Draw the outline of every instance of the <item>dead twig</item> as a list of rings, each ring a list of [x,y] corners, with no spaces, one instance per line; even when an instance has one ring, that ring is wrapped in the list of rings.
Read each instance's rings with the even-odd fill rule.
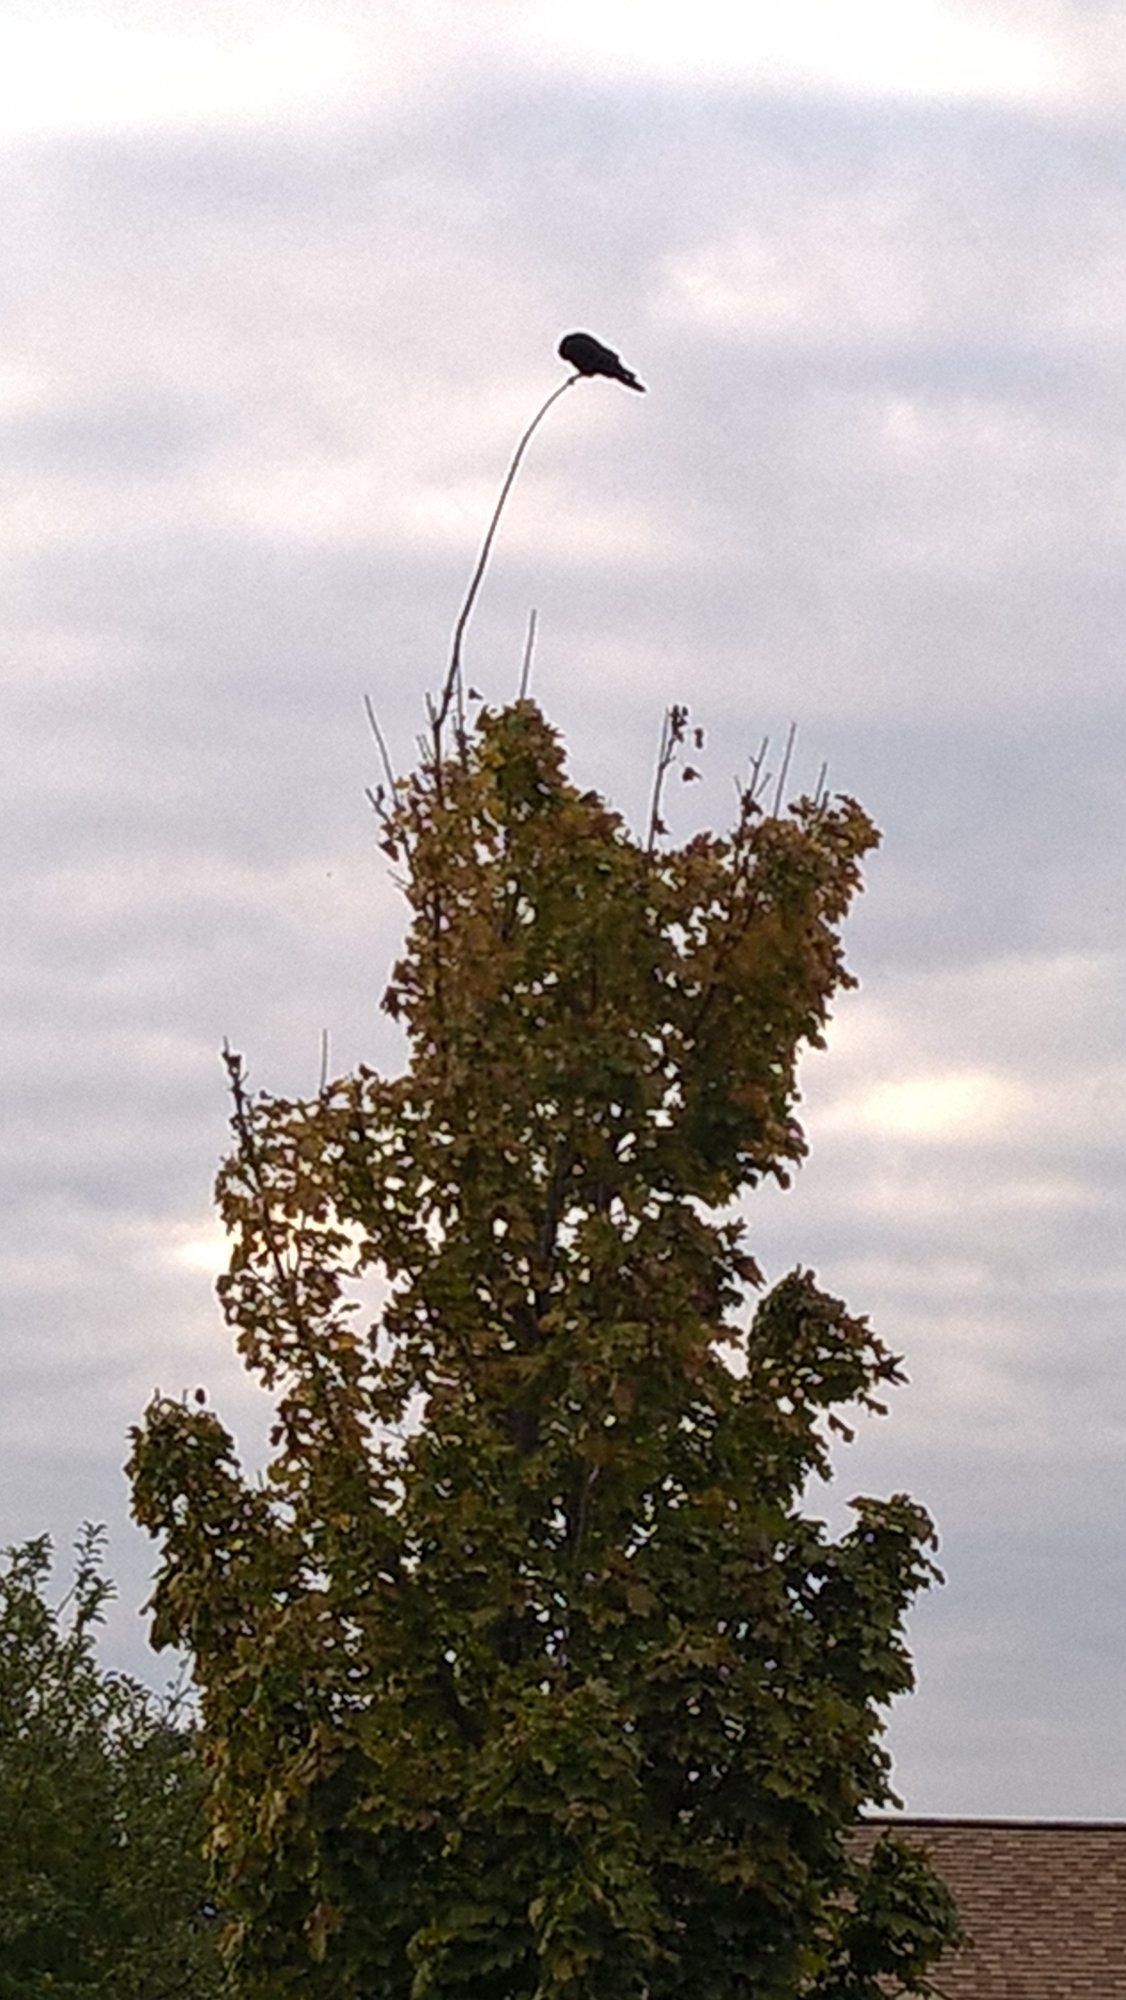
[[[365,693],[363,699],[366,714],[370,729],[378,748],[390,796],[394,798],[396,781],[386,741],[380,725],[370,696]]]
[[[796,722],[790,723],[785,749],[777,781],[773,813],[774,818],[780,817],[785,783],[788,773],[796,736]]]
[[[665,711],[655,772],[648,828],[647,851],[652,854],[658,836],[665,831],[660,810],[665,779],[685,738],[689,713],[686,705],[674,704]]]
[[[529,618],[523,658],[518,700],[523,701],[527,696],[537,624],[537,611],[533,607],[529,613]]]

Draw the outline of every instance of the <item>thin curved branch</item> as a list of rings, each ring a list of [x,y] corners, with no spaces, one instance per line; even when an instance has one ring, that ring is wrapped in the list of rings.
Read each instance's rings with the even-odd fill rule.
[[[551,407],[565,391],[581,378],[575,372],[549,395],[521,437],[509,467],[480,552],[479,558],[455,627],[450,661],[441,698],[432,716],[432,727],[435,761],[439,761],[441,731],[456,694],[461,722],[461,651],[464,634],[485,571],[500,518],[526,449],[534,433]]]

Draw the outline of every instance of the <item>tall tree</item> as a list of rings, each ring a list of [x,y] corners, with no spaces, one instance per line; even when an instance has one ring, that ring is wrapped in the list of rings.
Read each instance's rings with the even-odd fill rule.
[[[566,776],[559,740],[531,701],[480,718],[451,758],[434,751],[384,805],[385,847],[402,874],[411,927],[384,1004],[408,1031],[410,1065],[392,1081],[363,1068],[301,1103],[247,1092],[240,1058],[229,1054],[236,1143],[217,1190],[234,1253],[219,1293],[245,1362],[278,1400],[266,1480],[249,1484],[217,1416],[158,1399],[137,1434],[131,1467],[137,1516],[162,1542],[153,1636],[191,1648],[200,1685],[213,1786],[211,1835],[241,1994],[352,2000],[874,2000],[887,1973],[915,1993],[954,1925],[949,1902],[917,1856],[886,1842],[863,1868],[847,1843],[861,1810],[889,1798],[881,1709],[912,1684],[901,1619],[932,1574],[928,1517],[906,1497],[857,1501],[854,1528],[836,1541],[802,1503],[850,1404],[873,1408],[900,1368],[875,1333],[796,1269],[746,1319],[745,1298],[761,1281],[733,1203],[769,1175],[784,1184],[806,1147],[795,1114],[798,1051],[821,1040],[831,995],[849,982],[837,933],[876,831],[854,801],[802,801],[781,815],[745,792],[731,833],[668,849],[656,813],[648,842]],[[387,1290],[375,1327],[357,1324],[354,1282],[376,1272]]]
[[[203,1782],[191,1729],[175,1700],[161,1700],[134,1680],[102,1670],[95,1652],[95,1632],[110,1586],[100,1570],[101,1533],[88,1527],[78,1545],[74,1583],[61,1607],[47,1596],[52,1560],[46,1537],[0,1555],[0,2000],[210,2000],[224,1989],[203,1857]]]

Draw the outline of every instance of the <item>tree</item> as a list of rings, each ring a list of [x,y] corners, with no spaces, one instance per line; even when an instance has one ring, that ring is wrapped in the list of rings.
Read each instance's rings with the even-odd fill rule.
[[[111,1587],[100,1572],[101,1531],[87,1527],[78,1543],[74,1585],[61,1610],[51,1607],[45,1594],[53,1558],[45,1536],[3,1553],[0,1575],[0,2000],[207,2000],[223,1991],[203,1859],[203,1784],[192,1736],[175,1700],[162,1701],[129,1677],[103,1672],[94,1653],[94,1632]]]
[[[838,1541],[801,1504],[850,1403],[873,1409],[900,1366],[873,1331],[796,1269],[763,1298],[746,1328],[744,1298],[762,1283],[732,1204],[769,1175],[784,1184],[806,1146],[795,1116],[798,1050],[821,1041],[832,993],[849,982],[837,933],[876,831],[848,798],[768,813],[748,787],[731,834],[666,847],[656,805],[648,842],[566,776],[559,742],[534,703],[521,700],[434,753],[382,803],[386,851],[401,872],[412,922],[384,1004],[408,1031],[412,1059],[395,1081],[363,1068],[303,1102],[249,1093],[240,1058],[228,1052],[235,1144],[217,1188],[234,1251],[219,1294],[246,1364],[279,1399],[264,1482],[248,1483],[217,1415],[157,1399],[137,1434],[131,1467],[136,1515],[162,1542],[153,1638],[192,1649],[213,1787],[211,1847],[233,1921],[227,1944],[241,1995],[377,2000],[875,2000],[883,1974],[925,1993],[925,1968],[955,1933],[950,1902],[918,1857],[887,1841],[865,1868],[847,1842],[861,1809],[889,1799],[881,1708],[912,1684],[901,1628],[908,1600],[933,1577],[930,1521],[907,1497],[855,1501],[855,1526]],[[357,1326],[353,1282],[376,1272],[388,1290],[375,1327]],[[686,730],[674,710],[663,766]]]

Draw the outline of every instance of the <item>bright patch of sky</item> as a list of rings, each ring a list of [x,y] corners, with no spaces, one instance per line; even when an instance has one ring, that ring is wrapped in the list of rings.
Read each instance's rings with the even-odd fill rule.
[[[1025,1097],[1021,1087],[1005,1079],[978,1072],[924,1075],[879,1082],[857,1100],[847,1100],[832,1109],[825,1122],[829,1127],[855,1125],[874,1132],[926,1142],[991,1136],[1001,1130]]]
[[[390,112],[455,87],[481,65],[508,69],[531,62],[549,72],[746,86],[927,99],[1038,100],[1065,86],[1066,77],[1035,9],[955,5],[946,0],[849,0],[652,0],[641,15],[635,0],[390,0],[375,9],[347,0],[334,4],[205,3],[193,8],[19,0],[0,17],[0,137],[7,141],[65,131],[136,130]]]
[[[796,84],[866,94],[932,98],[1036,98],[1050,85],[1051,55],[1039,33],[1014,10],[998,19],[993,10],[932,0],[720,0],[651,0],[642,17],[632,0],[535,0],[522,12],[521,29],[531,48],[554,60],[602,66],[614,73],[791,88]]]

